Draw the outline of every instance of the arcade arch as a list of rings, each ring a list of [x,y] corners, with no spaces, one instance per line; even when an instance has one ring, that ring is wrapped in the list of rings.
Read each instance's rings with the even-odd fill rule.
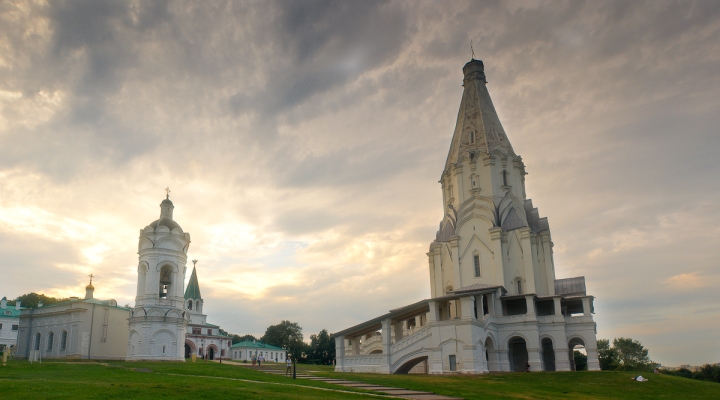
[[[529,359],[528,356],[527,345],[524,338],[518,336],[514,336],[508,340],[508,355],[511,371],[516,372],[522,372],[526,371]]]

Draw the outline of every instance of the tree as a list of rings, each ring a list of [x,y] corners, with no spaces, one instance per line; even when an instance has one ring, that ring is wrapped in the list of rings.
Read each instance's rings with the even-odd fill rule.
[[[579,351],[575,350],[574,349],[573,355],[575,366],[575,370],[578,371],[586,371],[587,369],[587,356]]]
[[[34,308],[38,307],[39,302],[42,301],[44,306],[49,306],[61,302],[70,300],[66,298],[56,298],[39,294],[33,292],[17,297],[21,302],[21,306],[25,308]],[[15,300],[9,300],[8,305],[14,305],[16,304]]]
[[[601,370],[615,370],[617,367],[617,351],[613,348],[611,348],[609,340],[605,339],[601,339],[597,341],[598,357],[600,365]]]
[[[639,341],[628,338],[621,337],[613,339],[613,347],[617,354],[617,359],[618,367],[615,369],[626,370],[643,370],[647,369],[650,362],[648,349],[645,349]]]
[[[255,336],[248,334],[241,336],[234,334],[232,336],[232,343],[234,344],[245,341],[258,341],[258,340]]]
[[[335,343],[333,338],[328,333],[326,329],[322,329],[317,335],[314,334],[310,336],[311,341],[308,352],[308,358],[312,360],[317,360],[323,364],[329,364],[335,357]]]
[[[619,337],[613,340],[611,348],[608,340],[602,339],[597,341],[598,357],[600,364],[602,370],[652,371],[655,365],[650,361],[648,349],[645,349],[639,341],[628,338]]]
[[[261,338],[261,342],[286,349],[290,355],[293,361],[298,360],[302,355],[305,345],[303,342],[302,328],[296,323],[285,320],[283,320],[280,324],[271,326],[267,328],[265,333]]]

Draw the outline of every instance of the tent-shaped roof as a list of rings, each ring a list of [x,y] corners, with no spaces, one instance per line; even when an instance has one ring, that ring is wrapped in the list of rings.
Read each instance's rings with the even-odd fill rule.
[[[201,296],[197,277],[196,268],[194,267],[189,281],[185,292],[184,297],[186,300],[191,299],[202,299]]]

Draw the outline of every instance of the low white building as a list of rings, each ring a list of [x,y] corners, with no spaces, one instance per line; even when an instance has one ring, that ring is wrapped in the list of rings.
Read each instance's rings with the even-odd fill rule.
[[[599,370],[596,343],[596,326],[592,315],[594,298],[586,294],[585,277],[556,279],[548,218],[542,218],[525,191],[525,166],[520,156],[515,154],[492,103],[487,89],[483,62],[473,59],[464,66],[463,94],[445,167],[440,178],[443,202],[443,216],[435,239],[429,246],[428,258],[431,298],[393,310],[388,313],[335,334],[337,362],[336,372],[406,373],[419,367],[431,374],[456,373],[486,373],[490,371],[565,371],[574,369],[573,348],[580,346],[586,348],[588,370]]]
[[[47,306],[41,306],[34,308],[25,308],[21,310],[18,334],[18,344],[15,356],[19,358],[43,359],[48,358],[60,358],[124,360],[128,338],[127,324],[131,309],[118,306],[115,300],[99,300],[93,298],[94,287],[91,282],[86,288],[86,295],[84,299],[73,297],[66,301]]]
[[[287,358],[287,350],[274,346],[253,340],[254,341],[243,341],[232,345],[230,356],[233,360],[251,361],[253,357],[259,357],[261,354],[267,362],[285,362]]]
[[[19,328],[20,302],[18,299],[15,306],[8,305],[6,297],[3,297],[0,301],[0,351],[4,351],[7,348],[16,347]]]

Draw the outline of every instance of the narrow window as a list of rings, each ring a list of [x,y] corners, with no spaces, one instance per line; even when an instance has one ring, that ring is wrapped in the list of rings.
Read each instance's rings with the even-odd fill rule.
[[[54,333],[52,332],[50,332],[48,336],[47,349],[49,351],[51,351],[53,346]]]
[[[207,331],[207,335],[212,335],[212,329],[208,329]]]
[[[518,279],[517,284],[517,290],[518,294],[522,294],[522,284],[520,279]]]
[[[63,331],[61,335],[61,341],[60,348],[61,350],[65,350],[66,349],[67,339],[67,331]]]
[[[505,170],[502,171],[502,175],[503,185],[506,186],[507,186],[507,171]]]
[[[479,255],[474,255],[474,267],[475,277],[479,277],[481,276],[480,265]]]
[[[188,309],[191,310],[192,310],[192,306],[193,306],[192,300],[189,300],[188,305]]]
[[[165,354],[166,350],[166,346],[164,344],[162,347],[162,354]]]
[[[35,350],[40,350],[41,336],[41,334],[39,333],[36,334],[35,343]]]
[[[471,131],[470,134],[470,142],[471,144],[475,143],[475,131]]]

